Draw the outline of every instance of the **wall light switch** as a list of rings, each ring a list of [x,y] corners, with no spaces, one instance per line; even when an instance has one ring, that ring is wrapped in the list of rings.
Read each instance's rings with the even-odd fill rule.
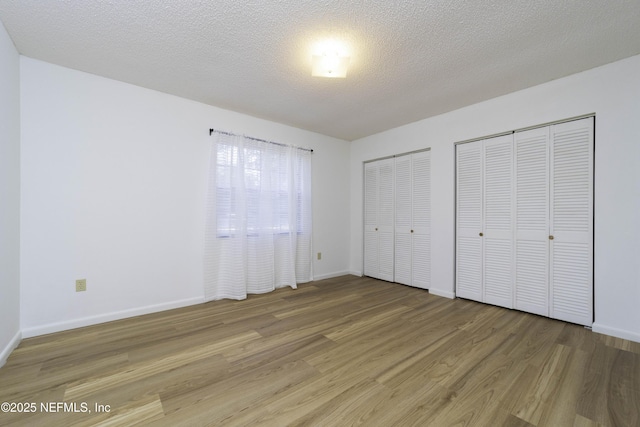
[[[86,291],[86,279],[77,279],[76,282],[76,292],[81,292]]]

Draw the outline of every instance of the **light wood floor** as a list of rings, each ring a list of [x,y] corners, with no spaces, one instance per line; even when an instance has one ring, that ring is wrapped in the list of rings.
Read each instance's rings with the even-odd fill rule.
[[[444,299],[420,290],[367,278],[346,276],[250,297],[244,301],[220,301],[24,340],[0,371],[0,402],[38,403],[38,412],[23,414],[0,413],[0,423],[35,426],[154,424],[172,426],[226,425],[393,426],[640,426],[640,344],[600,335],[576,325],[468,301]],[[73,402],[81,412],[83,401],[91,412],[42,413],[39,402]],[[109,412],[95,412],[95,403],[111,407]]]

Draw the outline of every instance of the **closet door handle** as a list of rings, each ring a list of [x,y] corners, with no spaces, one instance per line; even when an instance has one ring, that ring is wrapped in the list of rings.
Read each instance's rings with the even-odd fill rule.
[[[378,231],[378,228],[376,226],[375,231]]]
[[[481,233],[480,231],[479,236],[482,237],[483,235],[482,231]]]
[[[549,240],[554,240],[554,236],[552,235],[550,235],[549,238]]]
[[[412,230],[410,230],[411,233],[415,233],[414,232],[413,228]]]

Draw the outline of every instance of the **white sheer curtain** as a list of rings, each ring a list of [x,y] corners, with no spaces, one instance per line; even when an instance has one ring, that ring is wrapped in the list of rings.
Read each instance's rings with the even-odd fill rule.
[[[204,288],[206,300],[229,299],[244,299],[247,295],[270,292],[276,288],[288,286],[296,289],[296,283],[312,281],[311,168],[311,151],[258,140],[243,136],[214,132],[211,152],[206,219]]]

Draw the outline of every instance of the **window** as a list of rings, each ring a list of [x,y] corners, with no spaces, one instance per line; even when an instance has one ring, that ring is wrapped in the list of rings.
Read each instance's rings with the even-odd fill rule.
[[[216,133],[211,153],[205,236],[204,277],[205,296],[207,300],[227,298],[242,299],[248,294],[268,292],[278,287],[289,286],[295,288],[296,284],[312,280],[311,167],[311,151],[224,133]]]
[[[272,147],[266,146],[258,147],[251,144],[241,147],[231,144],[218,143],[216,147],[216,215],[217,236],[222,238],[231,237],[241,233],[251,236],[255,236],[261,233],[276,234],[289,234],[293,228],[298,234],[303,232],[303,218],[305,213],[303,192],[306,178],[304,156],[296,156],[290,160],[289,148],[276,145]]]

